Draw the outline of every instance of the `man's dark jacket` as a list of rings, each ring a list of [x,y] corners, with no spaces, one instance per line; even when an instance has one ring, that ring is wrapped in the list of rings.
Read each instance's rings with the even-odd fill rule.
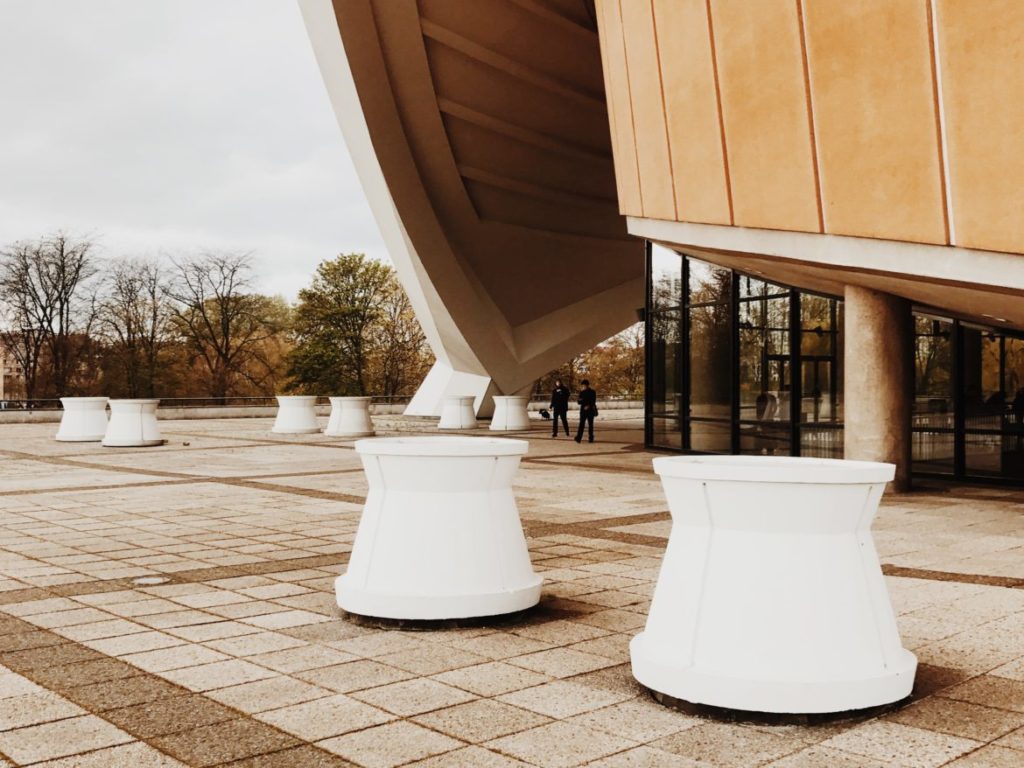
[[[591,388],[586,388],[580,391],[578,399],[581,412],[585,411],[591,413],[596,416],[598,412],[596,405],[596,391]]]
[[[553,411],[559,413],[568,411],[570,398],[571,394],[568,388],[563,385],[553,389],[550,406]]]

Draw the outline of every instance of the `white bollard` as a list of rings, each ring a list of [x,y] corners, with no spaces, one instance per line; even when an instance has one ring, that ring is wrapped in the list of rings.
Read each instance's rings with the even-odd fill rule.
[[[157,421],[156,414],[159,399],[113,399],[109,401],[110,417],[102,443],[104,447],[139,447],[160,445],[164,443]]]
[[[844,712],[892,703],[911,694],[917,658],[902,646],[870,530],[885,484],[895,476],[892,464],[804,458],[741,456],[691,456],[654,459],[674,521],[644,632],[634,638],[630,647],[634,677],[647,688],[687,702],[755,712],[803,714]]]
[[[369,483],[369,490],[346,573],[336,580],[337,603],[344,611],[372,617],[417,620],[438,620],[501,615],[529,608],[539,602],[542,578],[533,571],[511,484],[522,455],[529,449],[526,441],[476,437],[439,436],[360,440],[355,443]]]
[[[493,396],[494,406],[494,414],[489,428],[493,431],[517,431],[530,429],[530,422],[528,414],[528,406],[529,398],[525,396]]]
[[[325,435],[340,437],[363,437],[375,435],[375,431],[369,412],[371,397],[356,396],[354,397],[328,397],[331,404],[331,411],[328,424],[324,432]]]
[[[273,427],[272,432],[282,434],[305,434],[318,433],[320,429],[315,410],[316,396],[280,396],[276,397],[278,404],[278,409]]]
[[[477,423],[474,408],[474,396],[446,396],[443,401],[442,409],[438,429],[471,429],[476,427]]]
[[[62,397],[61,401],[63,406],[63,412],[58,430],[55,436],[56,441],[73,442],[98,442],[102,440],[107,428],[107,397]]]

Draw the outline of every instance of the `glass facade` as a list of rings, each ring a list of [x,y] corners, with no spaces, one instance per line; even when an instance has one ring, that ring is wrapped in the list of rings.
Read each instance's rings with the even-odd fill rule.
[[[647,444],[655,447],[696,452],[828,456],[841,455],[842,437],[842,308],[836,298],[805,293],[653,246],[649,255]]]
[[[651,447],[701,453],[730,453],[843,458],[843,302],[835,297],[809,293],[766,281],[759,276],[728,270],[652,244],[648,257],[646,442]],[[1024,335],[915,311],[915,394],[913,406],[913,472],[971,479],[997,479],[1024,483]]]
[[[1024,334],[976,325],[951,318],[917,315],[915,346],[916,381],[914,411],[914,469],[918,472],[968,478],[1024,482]]]

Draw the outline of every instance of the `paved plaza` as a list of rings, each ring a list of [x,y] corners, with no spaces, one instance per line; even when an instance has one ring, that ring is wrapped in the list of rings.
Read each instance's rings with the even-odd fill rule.
[[[535,569],[546,577],[541,605],[516,622],[480,627],[406,632],[354,624],[337,612],[333,579],[345,569],[367,486],[351,442],[316,435],[291,438],[270,434],[270,419],[163,421],[165,447],[117,450],[52,441],[56,424],[0,425],[0,764],[76,768],[203,766],[513,767],[694,768],[698,766],[804,768],[979,766],[1020,768],[1024,758],[1024,493],[991,487],[929,486],[912,494],[884,499],[874,531],[905,645],[921,660],[912,704],[867,721],[810,725],[731,723],[697,717],[658,705],[631,677],[627,643],[643,626],[671,521],[636,417],[607,411],[598,422],[598,443],[580,446],[538,424],[514,485]],[[428,421],[378,416],[380,433],[433,431]]]

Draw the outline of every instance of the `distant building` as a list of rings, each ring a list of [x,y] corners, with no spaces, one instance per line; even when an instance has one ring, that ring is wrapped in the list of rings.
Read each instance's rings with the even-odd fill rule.
[[[513,393],[569,357],[628,325],[643,306],[647,324],[647,443],[682,451],[827,456],[893,461],[904,487],[912,472],[1024,482],[1024,103],[1018,44],[1024,33],[1024,5],[880,0],[752,3],[741,0],[557,0],[394,3],[387,0],[300,0],[320,67],[371,205],[439,361],[411,405],[412,412],[433,413],[444,393]]]
[[[1,340],[0,343],[0,401],[22,397],[24,392],[24,371],[20,365]]]

